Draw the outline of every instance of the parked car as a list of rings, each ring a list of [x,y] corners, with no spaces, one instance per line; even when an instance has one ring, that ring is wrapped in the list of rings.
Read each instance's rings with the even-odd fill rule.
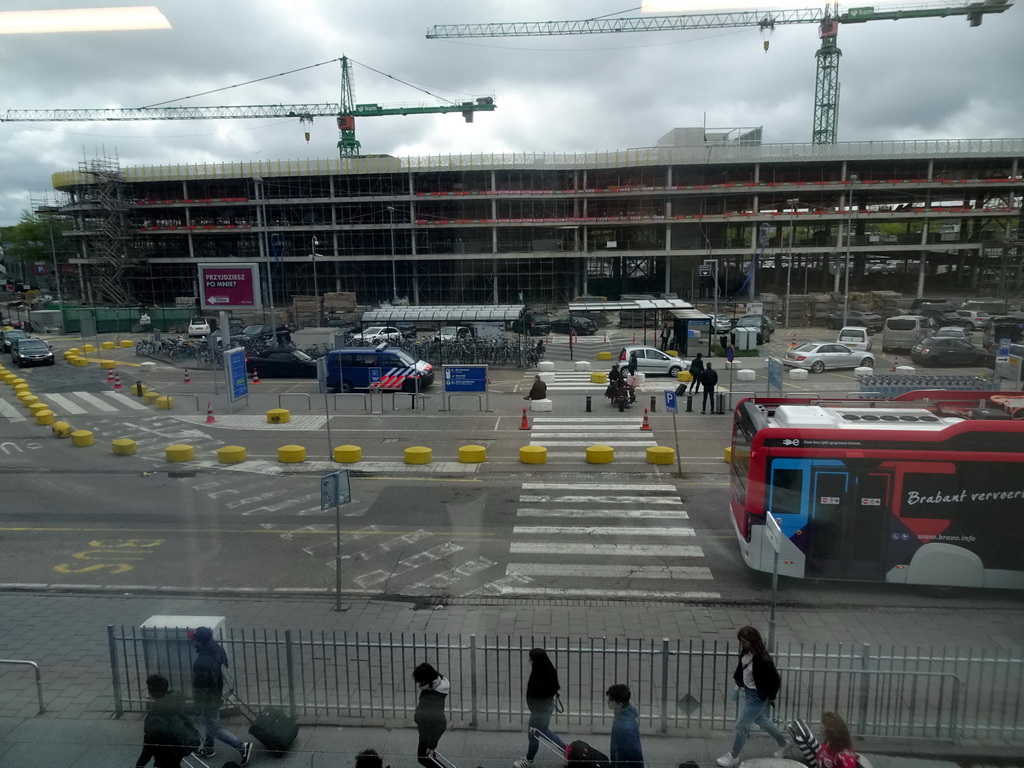
[[[575,316],[554,319],[551,323],[551,331],[559,333],[570,333],[570,328],[578,335],[594,335],[598,329],[597,323],[587,317]]]
[[[532,336],[536,336],[547,335],[551,330],[551,323],[550,319],[547,315],[540,313],[525,313],[523,317],[512,322],[511,327],[514,332],[521,333]]]
[[[293,347],[280,346],[269,348],[259,355],[254,357],[247,357],[246,366],[249,373],[257,372],[261,378],[316,378],[316,361],[307,354]]]
[[[200,318],[192,318],[189,322],[187,330],[188,337],[197,337],[206,336],[212,332],[210,323],[207,319],[199,317]]]
[[[466,340],[471,340],[475,337],[471,328],[464,326],[445,326],[435,333],[433,340],[443,342],[452,342]]]
[[[932,337],[943,338],[954,338],[970,342],[970,335],[964,327],[958,326],[944,326],[932,332]]]
[[[933,305],[927,305],[915,311],[915,313],[931,320],[934,326],[938,327],[956,324],[958,319],[957,310]]]
[[[865,351],[866,352],[872,349],[873,344],[870,332],[866,327],[858,326],[848,326],[842,328],[839,333],[836,341],[855,350]]]
[[[845,345],[834,342],[809,342],[786,351],[783,360],[784,365],[797,368],[803,368],[815,373],[820,373],[828,369],[833,369],[863,367],[873,367],[875,357],[870,353],[855,349]]]
[[[620,368],[627,368],[631,354],[636,353],[637,357],[637,371],[650,375],[668,375],[675,378],[678,373],[689,368],[689,363],[677,356],[673,356],[661,351],[655,347],[647,346],[626,346],[620,350],[618,364]]]
[[[764,344],[769,342],[775,329],[774,321],[766,315],[760,314],[750,314],[741,316],[737,319],[733,327],[736,328],[758,328],[756,343],[759,345]]]
[[[291,333],[285,325],[279,323],[276,327],[271,324],[253,324],[244,327],[238,335],[230,337],[232,341],[240,344],[259,343],[267,343],[273,341],[276,335],[277,343],[287,345],[291,343]]]
[[[983,364],[987,356],[986,351],[980,347],[976,347],[961,339],[929,337],[922,340],[911,349],[911,357],[914,362],[926,366],[947,366],[976,365]]]
[[[334,392],[350,392],[354,390],[371,388],[373,373],[379,375],[383,389],[413,392],[426,389],[434,382],[433,365],[423,360],[419,360],[401,349],[382,345],[375,348],[355,347],[329,351],[328,356],[327,386]]]
[[[720,314],[718,315],[711,315],[713,328],[713,333],[717,334],[726,333],[732,329],[733,325],[733,319],[725,315]]]
[[[27,337],[13,340],[11,351],[12,363],[16,363],[20,367],[36,365],[55,365],[55,357],[49,345],[42,339]]]
[[[28,338],[28,334],[24,331],[20,329],[9,329],[7,330],[0,331],[0,344],[2,344],[3,351],[7,353],[11,352],[12,341],[19,339]]]
[[[397,327],[391,326],[372,326],[351,335],[354,343],[361,343],[370,345],[374,345],[382,343],[397,343],[401,342],[403,338],[403,334]]]
[[[882,335],[882,352],[909,350],[922,339],[930,335],[933,324],[930,319],[919,315],[900,315],[886,319]]]
[[[875,313],[867,312],[856,310],[848,310],[846,319],[845,326],[853,326],[864,327],[873,333],[877,332],[882,330],[884,322],[882,316]],[[841,310],[830,313],[826,319],[826,328],[837,330],[844,327],[843,314]]]
[[[991,315],[986,312],[971,310],[957,310],[958,324],[970,331],[987,328],[991,321]]]

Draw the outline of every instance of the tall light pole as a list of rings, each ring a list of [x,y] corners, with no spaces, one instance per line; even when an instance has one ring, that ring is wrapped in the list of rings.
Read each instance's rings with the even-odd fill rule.
[[[393,304],[397,305],[398,301],[396,269],[395,246],[394,219],[395,208],[392,206],[387,206],[390,220],[391,262]]]
[[[848,209],[847,234],[844,273],[843,326],[847,324],[849,308],[849,290],[850,262],[853,231],[853,193],[854,185],[860,180],[856,174],[851,174],[849,177],[850,189],[848,197]]]
[[[791,282],[795,220],[796,206],[800,203],[798,199],[793,198],[786,201],[790,211],[790,227],[788,249],[787,278],[786,285],[785,316],[785,326],[789,328],[790,324]]]
[[[318,286],[318,282],[316,262],[318,240],[314,235],[311,240],[311,258],[313,273],[316,321],[317,327],[321,327],[321,318],[322,316]]]

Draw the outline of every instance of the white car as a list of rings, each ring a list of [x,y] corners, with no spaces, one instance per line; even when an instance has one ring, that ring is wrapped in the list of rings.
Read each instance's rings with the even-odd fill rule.
[[[957,322],[968,331],[987,328],[991,321],[991,315],[986,312],[970,310],[957,310],[956,313],[958,318]]]
[[[787,351],[784,356],[783,363],[787,366],[806,369],[815,373],[820,373],[828,369],[864,367],[874,367],[874,356],[870,353],[853,349],[848,346],[833,342],[809,342]]]
[[[211,328],[209,322],[204,318],[193,318],[189,321],[188,328],[188,337],[195,337],[206,336],[211,333]]]
[[[392,343],[397,343],[402,341],[403,337],[401,332],[397,327],[379,326],[373,326],[365,329],[361,332],[352,335],[352,340],[357,343],[361,342],[367,344],[378,344],[383,342]]]
[[[957,326],[943,326],[931,334],[932,337],[941,338],[952,338],[964,341],[970,342],[970,334],[965,327]]]

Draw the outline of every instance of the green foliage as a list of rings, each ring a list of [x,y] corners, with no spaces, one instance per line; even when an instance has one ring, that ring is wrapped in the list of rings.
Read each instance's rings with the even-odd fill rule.
[[[63,234],[72,224],[66,219],[41,217],[29,211],[23,211],[19,223],[8,227],[0,227],[0,244],[4,249],[5,258],[8,262],[19,261],[27,263],[37,262],[52,263],[54,250],[59,255],[67,253],[69,249]],[[51,230],[53,239],[51,248]]]

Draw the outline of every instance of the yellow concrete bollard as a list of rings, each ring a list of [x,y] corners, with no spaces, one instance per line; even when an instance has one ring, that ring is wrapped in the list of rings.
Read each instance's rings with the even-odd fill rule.
[[[94,445],[94,437],[93,432],[86,430],[76,430],[71,433],[72,446],[83,447]]]
[[[161,396],[159,392],[151,390],[145,391],[143,399],[144,403],[152,405],[156,403]]]
[[[678,351],[674,350],[666,350],[666,354],[677,357],[679,356]]]
[[[601,372],[592,372],[590,375],[590,379],[591,383],[598,384],[607,384],[607,373]]]
[[[596,359],[599,360],[603,360],[607,361],[612,359],[612,355],[611,351],[604,350],[606,351],[598,351]]]
[[[158,396],[156,399],[156,405],[158,410],[172,410],[174,403],[173,398],[169,396]]]
[[[101,343],[101,350],[108,350],[115,349],[117,345],[112,341],[105,341]]]
[[[23,391],[17,395],[20,402],[27,408],[34,404],[39,402],[39,397],[26,391]]]
[[[13,380],[9,382],[12,386],[12,387],[16,388],[20,385],[25,384],[27,385],[27,381],[23,378],[16,376]]]
[[[467,445],[459,447],[459,459],[460,463],[481,463],[486,461],[486,447],[478,445]]]
[[[51,410],[47,404],[40,402],[38,402],[38,398],[36,398],[37,402],[27,404],[28,409],[31,415],[34,416],[39,412],[43,410]]]
[[[63,439],[71,437],[73,429],[67,421],[56,421],[51,426],[52,435],[56,438]]]
[[[9,372],[5,372],[1,377],[5,383],[13,385],[14,380],[18,377],[14,374]]]
[[[101,360],[100,365],[101,369],[106,370],[114,370],[117,366],[117,361],[111,360]]]
[[[276,409],[271,409],[266,412],[266,419],[267,423],[277,424],[280,423],[290,423],[290,411],[282,408],[274,408]]]
[[[218,461],[222,464],[232,464],[244,462],[247,456],[245,446],[223,446],[217,450]]]
[[[547,460],[547,448],[543,446],[533,445],[524,446],[519,449],[519,457],[520,463],[527,464],[545,464]]]
[[[732,452],[733,450],[731,446],[724,448],[724,463],[731,464],[732,458]]]
[[[432,449],[421,446],[412,446],[404,450],[404,459],[406,464],[430,464],[432,461]]]
[[[72,363],[76,366],[81,367],[88,367],[88,360],[85,358],[80,356],[73,359]]]
[[[84,344],[82,349],[84,353],[90,353],[96,351],[94,345],[90,344]]]
[[[589,464],[608,464],[614,462],[614,448],[610,446],[601,445],[587,446],[586,453],[586,462]]]
[[[334,461],[340,463],[356,463],[362,461],[362,454],[361,447],[353,445],[342,445],[334,448],[333,453]]]
[[[37,425],[53,425],[55,416],[53,412],[47,409],[44,409],[39,411],[35,412],[34,416],[35,416]]]
[[[120,455],[124,456],[135,455],[137,451],[137,446],[136,441],[126,438],[112,440],[112,450],[115,455]]]
[[[692,374],[688,371],[680,371],[677,375],[677,380],[681,382],[691,382],[693,378]]]
[[[647,463],[657,465],[671,465],[675,460],[675,449],[665,446],[652,446],[647,448],[646,453],[646,459]]]
[[[278,461],[281,463],[300,463],[306,461],[306,451],[305,447],[297,445],[285,445],[278,448]]]
[[[20,384],[15,384],[13,388],[14,393],[16,397],[23,395],[31,395],[30,385],[26,383],[22,383]]]
[[[130,386],[128,390],[131,396],[138,397],[140,393],[140,389],[143,399],[149,390],[148,386],[140,382],[136,382],[136,383]]]
[[[124,339],[120,341],[120,348],[132,348],[134,345],[134,341],[130,339]]]
[[[167,462],[184,462],[193,460],[195,457],[195,451],[194,446],[183,444],[173,444],[165,447],[165,457]]]
[[[64,352],[65,355],[78,356],[80,355],[80,350],[76,347],[72,347]]]

